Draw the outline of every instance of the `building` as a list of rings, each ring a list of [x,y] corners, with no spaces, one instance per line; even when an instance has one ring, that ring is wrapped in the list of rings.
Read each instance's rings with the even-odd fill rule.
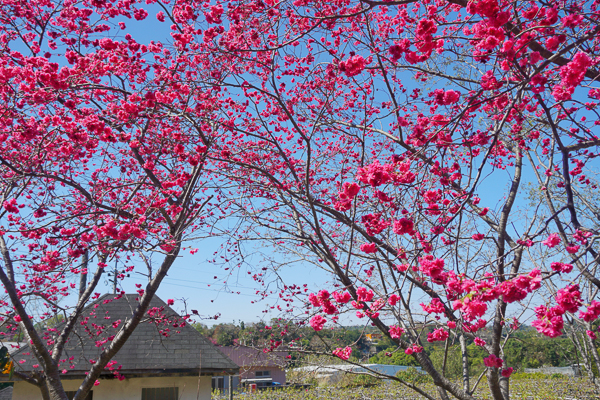
[[[553,367],[529,368],[525,368],[524,371],[526,373],[540,373],[549,375],[554,374],[559,374],[572,377],[582,377],[582,370],[580,366],[576,364],[571,366],[563,367]]]
[[[288,351],[280,350],[269,352],[265,352],[261,349],[243,346],[224,346],[219,349],[232,360],[240,369],[238,376],[234,376],[232,382],[234,390],[240,386],[244,386],[252,384],[256,384],[258,389],[270,387],[281,384],[283,386],[286,382],[286,375],[285,368],[287,364]],[[213,389],[228,390],[229,386],[226,378],[216,377],[213,380]]]
[[[414,367],[393,365],[381,364],[365,364],[359,365],[349,364],[315,365],[297,368],[293,370],[309,377],[314,378],[323,383],[334,384],[338,382],[343,378],[345,374],[350,374],[370,373],[371,371],[390,376],[394,376],[400,371],[405,371],[412,367],[419,372],[422,372],[421,367]]]
[[[240,368],[215,346],[192,327],[159,298],[155,296],[146,315],[147,319],[142,321],[126,343],[113,359],[115,363],[112,371],[107,370],[102,374],[98,385],[94,387],[88,399],[92,400],[211,400],[211,377],[237,374]],[[85,308],[82,314],[81,320],[66,346],[63,358],[67,361],[61,365],[65,372],[62,376],[63,386],[69,395],[74,395],[90,366],[90,360],[96,360],[102,349],[100,343],[116,333],[123,322],[130,317],[137,303],[137,294],[128,294],[116,299],[114,295],[104,295]],[[40,392],[38,388],[14,377],[13,399],[24,400],[40,400]],[[24,346],[13,354],[16,369],[27,372],[39,368],[35,359],[30,354],[28,346]]]
[[[381,333],[368,333],[364,336],[366,336],[366,341],[371,343],[373,342],[377,342],[381,340],[382,340],[383,336]]]
[[[13,388],[12,386],[11,386],[1,389],[0,390],[0,400],[12,400]]]

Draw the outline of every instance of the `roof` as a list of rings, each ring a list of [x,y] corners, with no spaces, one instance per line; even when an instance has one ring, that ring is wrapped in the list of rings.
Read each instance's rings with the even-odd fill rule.
[[[0,390],[0,400],[12,400],[13,388],[14,387],[10,386]]]
[[[9,354],[13,354],[17,352],[21,347],[25,345],[25,343],[21,342],[4,341],[0,340],[0,347],[5,346],[3,347],[7,347]]]
[[[256,366],[265,367],[275,367],[284,368],[287,363],[287,359],[286,358],[288,354],[286,351],[275,351],[265,352],[261,349],[256,349],[251,347],[241,346],[224,346],[219,349],[225,354],[236,364],[240,367],[252,367]]]
[[[154,296],[147,313],[128,340],[112,360],[117,362],[113,368],[121,367],[119,372],[126,376],[137,375],[192,374],[234,374],[239,370],[238,366],[159,298]],[[111,338],[131,316],[138,303],[139,296],[135,294],[127,294],[115,297],[107,294],[99,298],[84,309],[78,324],[65,347],[60,368],[67,371],[63,378],[79,377],[89,370],[92,360],[96,360],[104,348],[109,345]],[[38,361],[29,353],[29,347],[25,346],[13,356],[17,361],[16,368],[30,372]],[[113,372],[104,370],[103,375],[112,375]]]

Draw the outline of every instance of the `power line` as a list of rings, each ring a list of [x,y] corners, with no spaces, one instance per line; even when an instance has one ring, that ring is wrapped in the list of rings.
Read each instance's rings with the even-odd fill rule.
[[[272,298],[279,298],[273,294],[263,297],[259,295],[255,294],[250,294],[238,293],[233,291],[231,292],[194,286],[187,285],[176,283],[163,282],[163,284],[181,287],[191,288],[193,289],[207,291],[220,293],[227,294],[237,295],[249,297],[254,297],[269,298],[273,296]],[[180,280],[180,281],[193,282],[197,281]],[[168,277],[164,280],[169,279],[173,280],[175,278],[168,278]],[[134,279],[142,279],[137,277]],[[226,286],[221,284],[218,286]],[[202,281],[198,283],[203,283]]]

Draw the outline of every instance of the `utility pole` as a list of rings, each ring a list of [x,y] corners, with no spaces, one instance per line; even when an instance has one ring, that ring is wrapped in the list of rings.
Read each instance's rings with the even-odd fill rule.
[[[113,294],[116,294],[117,288],[117,272],[118,274],[117,267],[117,262],[118,262],[116,258],[115,259],[115,263],[113,281]]]

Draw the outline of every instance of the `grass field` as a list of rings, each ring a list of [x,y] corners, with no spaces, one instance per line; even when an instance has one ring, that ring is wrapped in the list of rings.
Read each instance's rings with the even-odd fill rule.
[[[289,390],[285,389],[277,390],[260,391],[256,393],[240,394],[235,394],[233,398],[243,400],[338,400],[389,400],[393,399],[404,400],[420,400],[426,398],[396,383],[383,383],[378,385],[367,387],[338,388],[334,387],[317,387],[306,390]],[[539,379],[511,380],[511,400],[583,400],[600,399],[592,383],[584,378],[564,378],[560,379]],[[474,395],[479,399],[491,399],[486,386],[483,381]],[[435,387],[428,382],[418,386],[438,399]],[[212,400],[226,399],[226,396],[221,396],[214,394]]]

